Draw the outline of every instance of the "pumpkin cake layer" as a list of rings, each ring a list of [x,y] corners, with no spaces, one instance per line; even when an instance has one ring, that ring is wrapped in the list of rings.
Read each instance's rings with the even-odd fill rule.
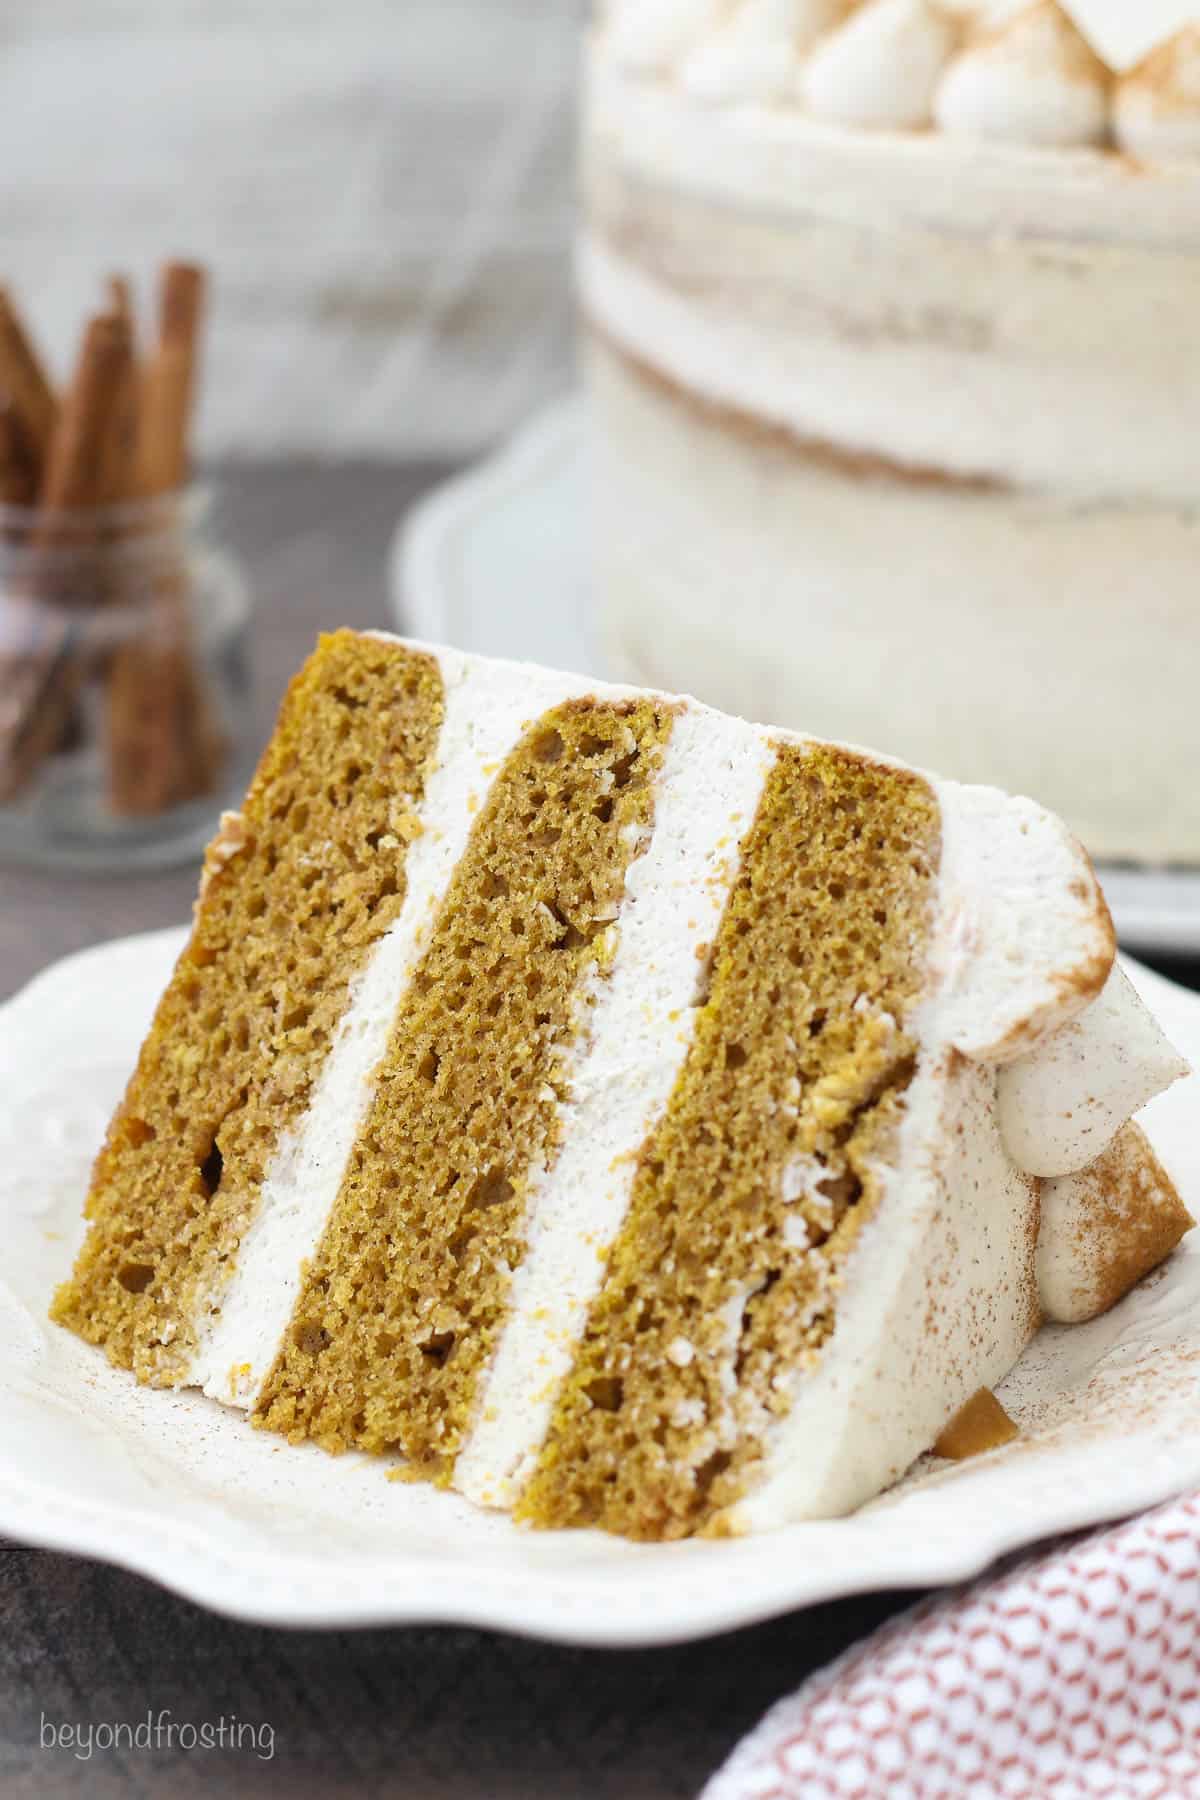
[[[1086,856],[1058,821],[1030,802],[944,782],[869,754],[728,718],[692,701],[387,638],[328,637],[295,685],[242,815],[228,820],[210,856],[196,925],[94,1173],[88,1238],[54,1316],[147,1381],[190,1384],[290,1438],[380,1453],[383,1470],[433,1480],[538,1526],[589,1524],[643,1539],[753,1530],[849,1510],[898,1477],[978,1390],[1001,1380],[1039,1325],[1039,1178],[1071,1178],[1079,1191],[1135,1110],[1183,1068],[1114,966],[1111,923]],[[1099,1265],[1137,1278],[1187,1226],[1166,1171],[1117,1153],[1103,1165],[1104,1207],[1079,1205],[1050,1258],[1058,1286]]]
[[[241,815],[228,821],[209,851],[192,937],[164,997],[97,1165],[87,1211],[93,1225],[73,1276],[56,1297],[53,1315],[145,1380],[167,1384],[184,1379],[196,1341],[196,1319],[218,1301],[236,1246],[254,1216],[261,1184],[280,1143],[305,1110],[349,998],[352,982],[404,902],[406,839],[443,718],[443,688],[437,661],[421,651],[393,648],[343,630],[324,641],[320,653],[293,682]]]

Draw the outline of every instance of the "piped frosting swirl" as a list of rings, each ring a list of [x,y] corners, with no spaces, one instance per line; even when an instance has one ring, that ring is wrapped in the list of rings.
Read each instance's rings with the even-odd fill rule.
[[[801,73],[799,91],[811,114],[828,122],[864,127],[901,129],[921,127],[929,121],[934,92],[955,41],[955,27],[949,15],[928,0],[868,0],[839,27],[819,42]]]
[[[1108,132],[1110,78],[1107,70],[1052,0],[1042,0],[1000,27],[967,44],[948,66],[935,96],[934,118],[942,130],[952,134],[1047,146],[1101,143]]]
[[[796,81],[797,62],[841,16],[840,0],[745,0],[684,60],[680,72],[681,85],[695,98],[721,105],[741,101],[779,101],[788,97]]]

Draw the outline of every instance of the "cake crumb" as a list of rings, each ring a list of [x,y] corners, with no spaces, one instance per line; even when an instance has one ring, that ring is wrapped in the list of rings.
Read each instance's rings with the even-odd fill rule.
[[[252,841],[241,811],[228,811],[221,812],[217,834],[206,848],[196,907],[197,911],[214,879]]]
[[[934,1454],[954,1461],[963,1460],[1003,1446],[1020,1436],[1019,1430],[990,1389],[980,1388],[949,1421],[933,1445]]]

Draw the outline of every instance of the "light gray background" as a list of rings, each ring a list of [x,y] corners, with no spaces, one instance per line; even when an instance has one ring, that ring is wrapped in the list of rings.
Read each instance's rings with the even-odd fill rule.
[[[56,364],[62,367],[105,272],[126,265],[144,278],[170,251],[211,260],[218,294],[200,442],[206,456],[466,454],[497,438],[569,379],[570,331],[567,262],[572,205],[574,87],[584,0],[0,0],[0,274],[26,303]]]

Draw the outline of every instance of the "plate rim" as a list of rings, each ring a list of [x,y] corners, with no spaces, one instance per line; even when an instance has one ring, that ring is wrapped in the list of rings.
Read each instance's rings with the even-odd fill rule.
[[[956,1585],[976,1577],[999,1560],[1167,1501],[1200,1481],[1200,1431],[1181,1444],[1143,1430],[1147,1457],[1126,1457],[1104,1489],[1081,1503],[1063,1484],[1053,1500],[1038,1495],[1036,1526],[1022,1509],[990,1513],[984,1527],[964,1508],[962,1525],[940,1538],[910,1535],[901,1550],[888,1540],[872,1541],[867,1511],[845,1520],[789,1527],[770,1535],[780,1554],[769,1561],[757,1555],[763,1537],[723,1542],[691,1540],[664,1548],[695,1574],[637,1575],[642,1555],[662,1556],[663,1546],[634,1546],[628,1560],[604,1562],[601,1575],[584,1565],[500,1568],[472,1551],[431,1558],[413,1550],[340,1561],[335,1568],[287,1538],[278,1554],[221,1535],[220,1513],[174,1520],[146,1506],[89,1501],[19,1460],[19,1448],[0,1451],[0,1534],[49,1550],[82,1555],[134,1572],[196,1603],[245,1622],[289,1628],[338,1629],[425,1624],[468,1626],[592,1648],[652,1648],[717,1635],[837,1598]],[[188,933],[184,925],[122,937],[72,953],[43,970],[0,1007],[0,1033],[77,987],[80,974],[97,981],[108,962],[155,957],[155,976],[169,968]],[[854,1573],[826,1571],[819,1554],[819,1531],[830,1526],[862,1534]],[[132,1404],[152,1410],[158,1392],[130,1385]],[[637,1603],[642,1586],[655,1585],[661,1604],[650,1610]],[[77,1351],[108,1371],[102,1351],[79,1346]],[[16,1380],[14,1371],[0,1368],[0,1388]],[[736,1579],[739,1562],[751,1564],[744,1582]],[[192,1396],[224,1419],[226,1410]]]

